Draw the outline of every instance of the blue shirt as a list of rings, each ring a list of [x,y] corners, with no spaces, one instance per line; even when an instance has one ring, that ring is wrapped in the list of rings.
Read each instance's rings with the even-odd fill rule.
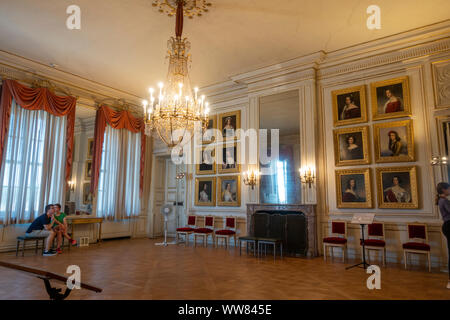
[[[44,229],[44,225],[47,225],[51,223],[51,219],[52,218],[48,217],[46,213],[44,213],[35,219],[31,224],[27,230],[26,233],[30,233],[35,230],[42,230]]]
[[[439,208],[444,222],[449,221],[450,221],[450,201],[446,198],[440,197],[438,203]]]

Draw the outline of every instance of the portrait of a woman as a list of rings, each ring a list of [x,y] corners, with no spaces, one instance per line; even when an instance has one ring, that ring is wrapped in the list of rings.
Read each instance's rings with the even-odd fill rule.
[[[356,180],[352,178],[347,181],[347,184],[345,190],[342,195],[342,202],[363,202],[366,200],[365,199],[360,197],[357,193],[357,187]]]
[[[403,143],[397,131],[391,130],[393,131],[389,131],[388,135],[389,141],[389,150],[392,152],[391,156],[398,156],[405,153],[403,149],[404,149]]]
[[[411,202],[411,196],[409,192],[404,189],[401,185],[402,182],[399,176],[393,176],[392,181],[392,185],[384,190],[384,201],[387,202],[401,202],[406,203]]]
[[[226,183],[225,190],[223,192],[222,197],[222,201],[227,202],[233,202],[234,200],[233,195],[231,191],[231,185],[230,183]]]
[[[384,112],[387,113],[391,113],[403,111],[403,104],[401,98],[394,95],[391,88],[389,88],[385,90],[386,101],[384,105]]]
[[[346,145],[344,149],[344,151],[341,155],[341,160],[354,160],[363,159],[364,157],[363,151],[360,145],[358,145],[356,139],[354,135],[349,135],[346,139]]]
[[[208,192],[208,185],[206,183],[203,185],[203,189],[200,191],[199,198],[199,202],[210,202],[210,198]]]
[[[349,95],[345,97],[345,104],[340,115],[340,119],[338,120],[346,120],[350,119],[359,118],[361,117],[361,108],[355,104],[353,97]]]
[[[232,117],[226,117],[224,121],[223,131],[223,135],[226,136],[233,136],[234,134],[234,129],[235,129],[232,123]]]

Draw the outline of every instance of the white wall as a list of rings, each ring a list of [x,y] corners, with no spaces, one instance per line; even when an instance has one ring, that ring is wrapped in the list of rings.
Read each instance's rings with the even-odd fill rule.
[[[439,139],[437,121],[450,117],[448,75],[450,54],[449,47],[450,24],[449,21],[330,53],[320,52],[234,76],[228,81],[201,89],[211,102],[214,113],[221,113],[240,108],[246,120],[241,123],[243,128],[258,128],[259,120],[258,114],[260,97],[295,90],[299,90],[301,166],[315,166],[317,173],[317,183],[312,189],[302,186],[302,201],[306,204],[317,204],[319,249],[321,246],[321,238],[329,234],[329,224],[332,219],[350,220],[354,212],[376,212],[376,220],[385,222],[388,254],[388,262],[402,262],[402,244],[407,238],[406,223],[419,221],[427,223],[429,240],[432,247],[432,265],[444,270],[447,261],[446,246],[440,227],[442,223],[437,208],[433,203],[435,184],[445,178],[447,174],[438,167],[431,167],[430,162],[432,156],[442,154],[442,143]],[[370,83],[407,75],[409,79],[415,144],[416,161],[412,163],[397,163],[375,164],[373,156],[373,143],[370,143],[372,158],[371,165],[354,167],[370,167],[372,171],[372,189],[375,207],[368,210],[337,209],[336,196],[331,91],[358,85],[366,85],[367,105],[370,114]],[[404,210],[378,209],[376,203],[375,168],[412,164],[418,166],[419,209]],[[349,257],[360,257],[360,226],[349,225]],[[247,202],[258,202],[258,190],[252,191],[243,185],[242,195],[243,206]],[[231,210],[195,208],[191,206],[190,213],[213,213],[218,216],[227,214]],[[242,216],[245,210],[242,205],[237,211]],[[369,123],[360,124],[371,126],[373,122],[369,115]],[[373,133],[371,128],[369,141],[373,141]]]

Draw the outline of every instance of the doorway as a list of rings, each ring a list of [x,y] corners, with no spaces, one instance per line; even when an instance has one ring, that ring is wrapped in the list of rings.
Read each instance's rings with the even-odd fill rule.
[[[161,208],[165,205],[170,205],[173,211],[169,214],[167,223],[168,237],[175,237],[176,233],[176,228],[183,225],[185,220],[186,192],[186,184],[184,174],[186,171],[186,165],[182,164],[178,165],[172,162],[170,156],[165,155],[155,157],[154,175],[152,181],[152,222],[152,237],[160,237],[164,235],[164,216],[161,212]]]

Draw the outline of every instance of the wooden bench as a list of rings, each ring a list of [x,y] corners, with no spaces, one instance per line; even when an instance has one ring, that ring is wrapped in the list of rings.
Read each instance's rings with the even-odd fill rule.
[[[38,278],[44,281],[45,288],[51,300],[63,300],[68,297],[72,290],[67,284],[68,277],[50,272],[40,269],[33,268],[1,261],[0,262],[0,267],[4,267],[32,274]],[[79,284],[81,288],[85,289],[99,293],[102,292],[102,289],[89,284],[80,282]],[[51,287],[50,280],[55,280],[66,284],[66,289],[64,293],[61,293],[62,289],[58,288]]]
[[[21,241],[23,243],[22,250],[22,256],[24,256],[26,242],[31,241],[35,241],[35,254],[37,254],[38,249],[39,241],[42,240],[42,253],[44,252],[46,236],[40,236],[30,237],[22,236],[18,236],[17,239],[16,252],[16,256],[18,256],[19,249]]]

